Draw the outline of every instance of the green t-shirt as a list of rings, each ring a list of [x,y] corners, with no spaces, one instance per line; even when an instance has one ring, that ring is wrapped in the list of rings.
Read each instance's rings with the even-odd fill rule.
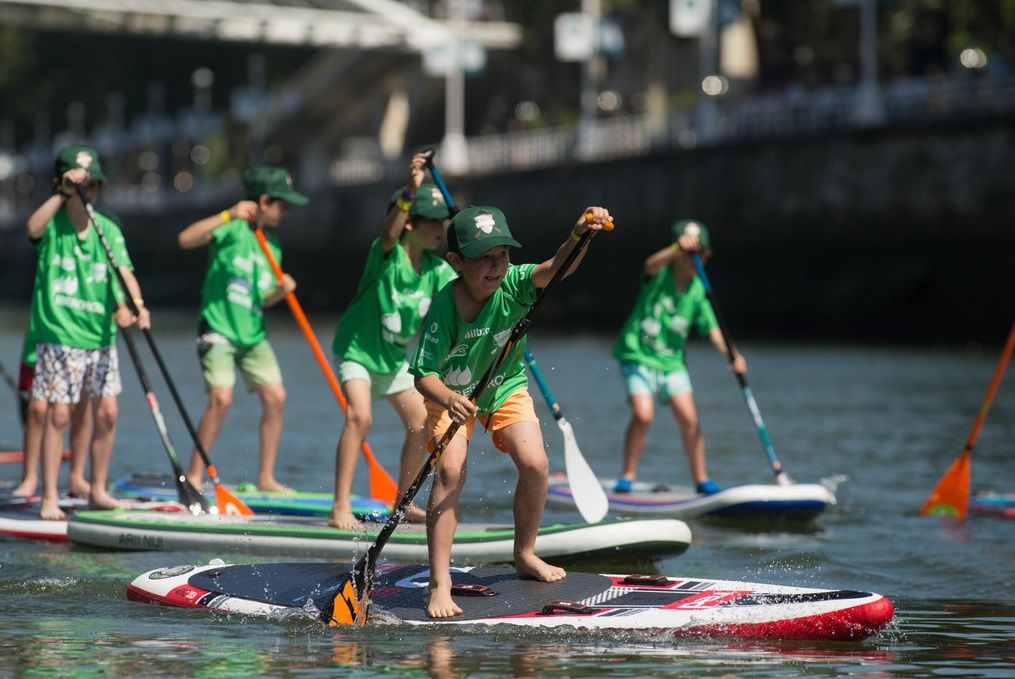
[[[358,363],[377,374],[391,374],[397,372],[406,359],[406,347],[416,334],[431,305],[432,299],[444,285],[456,277],[453,268],[440,257],[428,251],[424,251],[419,274],[415,270],[405,249],[399,241],[386,255],[381,247],[381,239],[377,238],[372,244],[356,294],[337,327],[332,347],[336,356]]]
[[[536,264],[510,265],[501,285],[486,302],[473,322],[467,323],[459,317],[453,293],[454,284],[445,286],[436,296],[424,323],[424,330],[411,364],[410,372],[419,377],[436,374],[449,389],[467,396],[496,359],[515,325],[529,310],[538,295],[531,277]],[[477,403],[481,416],[496,411],[512,393],[527,385],[523,356],[526,341],[524,337],[513,349]]]
[[[38,261],[34,289],[30,325],[38,342],[85,349],[100,349],[115,343],[116,327],[113,314],[122,295],[115,272],[111,271],[106,253],[95,228],[90,224],[81,238],[62,207],[47,225],[42,237],[37,241]],[[116,265],[132,268],[121,230],[115,223],[100,213],[95,215],[110,244]]]
[[[37,334],[32,323],[32,317],[30,313],[28,326],[24,337],[21,356],[21,363],[30,366],[35,366],[37,358],[36,351],[36,346],[38,342]]]
[[[211,330],[221,335],[237,346],[249,348],[264,340],[267,335],[263,315],[263,305],[266,295],[276,288],[275,277],[253,231],[245,220],[232,220],[214,229],[209,247],[209,265],[202,289],[201,317]],[[265,232],[269,247],[276,260],[281,264],[281,252],[274,234]]]
[[[684,369],[684,346],[690,329],[693,325],[702,336],[706,336],[718,325],[703,285],[695,275],[682,294],[678,291],[672,274],[672,265],[667,265],[655,275],[644,279],[635,306],[625,322],[615,346],[614,357],[623,362],[634,362],[653,369],[669,371]]]

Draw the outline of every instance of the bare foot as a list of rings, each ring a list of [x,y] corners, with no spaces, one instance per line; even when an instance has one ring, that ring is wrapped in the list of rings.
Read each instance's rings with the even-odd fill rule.
[[[30,497],[36,494],[38,487],[38,479],[33,480],[24,480],[15,487],[12,492],[12,496],[17,497]]]
[[[544,582],[554,582],[562,580],[566,577],[566,572],[564,569],[548,564],[531,552],[528,554],[517,556],[515,560],[516,572],[520,578],[532,578]]]
[[[82,477],[72,477],[69,479],[68,486],[68,492],[71,497],[89,497],[91,489],[90,483]]]
[[[342,510],[333,508],[332,513],[328,521],[328,525],[341,530],[347,530],[352,531],[364,529],[363,523],[358,520],[349,510]]]
[[[107,493],[103,491],[95,491],[90,493],[89,498],[89,508],[94,509],[131,509],[131,503],[118,500]]]
[[[460,615],[464,612],[452,599],[450,589],[450,580],[446,586],[441,585],[437,585],[431,580],[428,592],[427,615],[432,618],[448,618]]]
[[[41,504],[40,513],[40,518],[44,520],[66,520],[66,514],[60,509],[58,500],[55,499],[51,500],[43,500]]]
[[[402,520],[408,523],[424,523],[426,520],[426,511],[420,508],[414,504],[410,504],[405,510]]]
[[[294,494],[296,491],[292,488],[284,485],[273,479],[258,482],[258,490],[265,492],[272,492],[286,494]]]
[[[199,492],[203,492],[203,477],[193,477],[187,476],[187,480],[193,488]]]

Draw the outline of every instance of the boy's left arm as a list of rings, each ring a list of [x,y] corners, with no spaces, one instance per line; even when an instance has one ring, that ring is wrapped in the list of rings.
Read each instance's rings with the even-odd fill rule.
[[[127,287],[127,292],[133,300],[139,311],[138,317],[133,316],[126,304],[120,304],[115,313],[119,326],[126,327],[136,321],[141,329],[147,329],[151,327],[149,310],[145,307],[139,283],[130,268],[125,266],[120,266],[119,271],[122,275]]]
[[[560,247],[554,257],[539,264],[533,270],[531,276],[532,281],[536,288],[543,288],[549,283],[555,271],[559,268],[587,230],[602,230],[606,224],[613,222],[607,208],[592,206],[586,208],[578,219],[567,239]],[[586,254],[583,250],[578,256],[569,270],[565,272],[564,277],[569,276],[578,266]]]
[[[716,348],[721,353],[727,357],[727,346],[719,327],[713,327],[709,333],[709,340]],[[747,370],[746,361],[737,349],[733,347],[734,360],[732,366],[733,371],[741,375],[746,374]]]

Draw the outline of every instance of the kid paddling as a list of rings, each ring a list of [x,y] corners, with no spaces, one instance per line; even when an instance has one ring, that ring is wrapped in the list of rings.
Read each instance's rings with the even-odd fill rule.
[[[495,207],[470,207],[454,216],[448,235],[448,260],[460,278],[443,288],[435,299],[424,323],[424,334],[416,350],[410,369],[425,400],[428,430],[435,444],[452,424],[460,425],[436,466],[426,517],[430,573],[428,615],[438,619],[462,614],[451,595],[450,554],[458,517],[458,500],[466,475],[467,445],[478,417],[491,433],[495,447],[511,456],[519,473],[513,503],[515,527],[514,558],[517,575],[547,582],[559,581],[567,575],[564,570],[546,563],[533,552],[547,493],[548,462],[539,425],[528,390],[523,356],[526,343],[522,337],[474,405],[468,395],[504,346],[516,322],[524,316],[586,230],[599,230],[611,220],[607,209],[591,206],[584,211],[553,258],[537,264],[510,265],[510,248],[521,246],[512,236],[503,212]],[[572,273],[584,256],[583,251],[567,273]]]
[[[726,346],[703,285],[696,275],[689,253],[696,250],[704,262],[711,254],[708,230],[700,222],[685,219],[672,224],[673,243],[645,259],[641,289],[634,307],[626,321],[615,345],[614,356],[620,363],[632,413],[625,435],[623,469],[615,488],[615,492],[629,492],[635,479],[648,429],[654,417],[654,400],[670,406],[680,430],[683,446],[698,494],[711,494],[721,491],[720,486],[709,478],[706,470],[704,438],[698,419],[690,380],[684,360],[684,345],[692,327],[709,340],[721,354],[726,355]],[[736,351],[733,369],[740,374],[746,373],[746,361]]]
[[[244,172],[245,199],[220,213],[195,222],[178,235],[179,246],[185,250],[209,245],[209,266],[202,289],[201,315],[198,332],[198,353],[209,402],[198,425],[198,439],[209,452],[232,403],[237,367],[248,389],[257,393],[262,403],[262,415],[259,428],[260,452],[257,486],[262,491],[292,492],[274,478],[274,468],[283,425],[286,394],[276,356],[267,338],[263,309],[277,303],[296,288],[296,282],[288,275],[278,284],[252,230],[252,225],[273,230],[281,225],[288,213],[289,205],[306,205],[309,199],[294,190],[291,177],[282,167],[254,166]],[[197,488],[201,487],[205,465],[195,448],[187,474],[188,480]],[[276,260],[281,261],[281,252],[276,237],[270,233],[267,238]]]
[[[418,331],[436,293],[455,276],[454,270],[433,251],[441,246],[449,211],[437,186],[423,183],[425,156],[416,154],[409,165],[409,183],[393,195],[379,237],[372,242],[357,292],[336,329],[333,346],[339,379],[349,403],[336,452],[335,497],[329,524],[343,530],[363,527],[351,512],[351,489],[359,451],[372,424],[372,401],[384,398],[392,405],[402,422],[406,433],[401,453],[398,497],[402,496],[418,472],[425,456],[426,410],[407,367],[406,347]],[[408,506],[405,519],[420,522],[425,513],[413,504]]]

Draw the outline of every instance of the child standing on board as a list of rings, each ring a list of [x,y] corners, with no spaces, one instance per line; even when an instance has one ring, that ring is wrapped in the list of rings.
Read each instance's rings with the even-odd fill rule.
[[[268,338],[262,309],[277,303],[296,288],[296,282],[287,274],[279,285],[256,239],[254,226],[274,230],[285,220],[290,205],[306,205],[309,199],[294,190],[291,177],[282,167],[256,166],[247,169],[243,176],[246,198],[220,213],[195,222],[178,235],[179,246],[185,250],[209,245],[208,269],[202,289],[201,314],[198,331],[198,353],[209,402],[198,425],[198,437],[206,451],[210,450],[232,403],[235,371],[238,367],[248,389],[257,393],[263,405],[259,429],[260,453],[257,487],[264,491],[292,492],[274,478],[274,468],[283,425],[286,394],[277,360]],[[205,465],[194,449],[187,474],[189,482],[200,489]],[[275,259],[281,262],[281,252],[274,233],[265,235]]]
[[[452,424],[461,425],[437,464],[427,511],[427,528],[430,574],[428,613],[433,618],[451,617],[462,613],[451,597],[450,555],[458,518],[458,498],[466,477],[467,446],[477,418],[491,432],[495,446],[510,455],[519,473],[513,504],[515,527],[514,558],[518,575],[552,583],[565,577],[565,570],[545,563],[533,551],[547,492],[548,462],[539,425],[527,387],[524,360],[525,339],[517,343],[475,405],[468,399],[474,387],[497,357],[515,325],[530,309],[540,289],[546,286],[586,230],[599,230],[610,218],[607,209],[593,206],[582,212],[571,233],[552,259],[536,264],[511,265],[508,248],[521,246],[511,235],[504,213],[493,207],[470,207],[454,216],[448,235],[448,259],[460,278],[443,288],[432,304],[411,367],[417,387],[426,400],[429,432],[436,442]],[[582,253],[567,274],[571,273],[583,257]]]
[[[653,419],[654,399],[670,406],[680,430],[684,449],[698,494],[712,494],[722,490],[706,473],[704,440],[692,394],[692,388],[684,360],[684,344],[692,327],[709,339],[716,349],[725,355],[726,347],[702,282],[698,279],[689,253],[697,251],[703,263],[711,254],[708,230],[700,222],[685,219],[672,224],[673,243],[648,257],[645,261],[641,288],[635,306],[626,321],[615,345],[614,356],[621,365],[632,413],[625,435],[623,471],[616,484],[615,492],[630,492],[650,424]],[[746,373],[746,361],[735,351],[734,370],[741,374]]]
[[[372,243],[357,291],[336,330],[333,346],[339,378],[349,404],[336,452],[335,500],[329,523],[343,530],[363,527],[351,512],[351,489],[359,451],[372,423],[372,401],[384,397],[394,407],[407,431],[400,458],[399,493],[400,498],[421,468],[425,454],[426,416],[423,399],[414,386],[406,358],[406,346],[417,333],[436,293],[455,276],[453,269],[433,251],[441,246],[449,210],[437,186],[423,183],[425,156],[416,154],[409,165],[409,184],[393,196],[379,237]],[[408,506],[405,519],[420,522],[425,513],[414,505]]]
[[[90,203],[94,202],[105,179],[95,149],[78,144],[59,151],[54,172],[59,180],[52,195],[28,218],[27,235],[39,251],[30,325],[35,335],[37,357],[31,399],[47,403],[41,440],[43,493],[40,514],[42,519],[59,520],[66,518],[59,506],[57,486],[64,436],[75,406],[84,398],[93,400],[93,430],[91,440],[91,477],[88,491],[89,505],[96,508],[118,508],[124,506],[107,493],[106,486],[118,415],[117,397],[121,389],[115,340],[117,324],[124,328],[136,322],[144,329],[151,324],[118,224],[99,213],[95,215],[113,251],[114,264],[122,274],[141,315],[136,319],[126,305],[102,243],[75,188],[82,185]]]

